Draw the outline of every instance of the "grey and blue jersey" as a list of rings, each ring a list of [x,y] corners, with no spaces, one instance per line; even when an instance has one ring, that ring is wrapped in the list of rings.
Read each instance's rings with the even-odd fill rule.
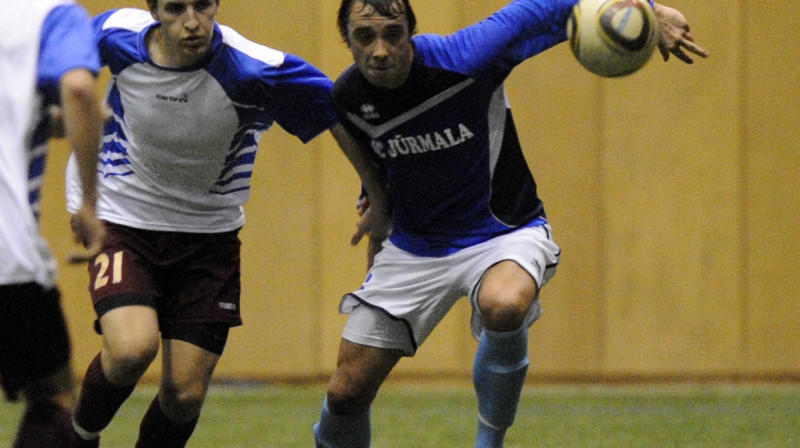
[[[150,59],[145,40],[148,32],[158,25],[146,10],[121,9],[98,15],[93,21],[102,62],[110,68],[111,76],[106,100],[114,115],[106,127],[98,167],[100,183],[98,214],[103,219],[123,225],[151,230],[205,233],[230,231],[244,224],[243,206],[248,197],[260,136],[275,123],[305,143],[339,121],[330,101],[331,82],[327,76],[301,58],[249,41],[230,28],[215,23],[210,55],[195,65],[178,69],[160,67]],[[73,191],[70,195],[70,210],[76,208],[79,197]]]
[[[391,241],[403,250],[422,256],[443,256],[522,227],[540,225],[546,221],[544,207],[537,193],[536,184],[523,155],[503,84],[513,68],[530,57],[566,40],[566,22],[576,0],[516,0],[485,20],[447,36],[426,34],[413,37],[414,59],[409,78],[400,88],[389,90],[371,86],[355,66],[348,68],[335,83],[333,97],[349,130],[369,146],[384,170],[392,204],[393,226]]]

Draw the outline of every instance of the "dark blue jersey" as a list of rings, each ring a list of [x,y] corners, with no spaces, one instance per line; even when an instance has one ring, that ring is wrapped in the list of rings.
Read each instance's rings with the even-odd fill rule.
[[[535,182],[522,153],[503,83],[516,65],[566,39],[566,22],[575,0],[517,0],[485,20],[448,36],[426,34],[413,37],[415,55],[409,78],[400,88],[390,90],[371,86],[355,65],[344,71],[334,86],[334,102],[344,117],[345,124],[352,133],[369,145],[384,168],[392,204],[393,222],[392,242],[403,249],[421,256],[442,256],[485,241],[519,227],[542,224],[545,218],[544,206],[538,196]]]

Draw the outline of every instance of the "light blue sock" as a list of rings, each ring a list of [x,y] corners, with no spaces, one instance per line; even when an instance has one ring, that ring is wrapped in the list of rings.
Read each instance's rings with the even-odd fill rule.
[[[475,448],[502,448],[506,430],[513,424],[529,363],[527,352],[528,346],[528,335],[527,326],[511,332],[496,332],[484,330],[481,335],[473,367],[473,383],[478,399],[479,423]]]
[[[371,434],[370,411],[368,410],[360,414],[342,416],[333,414],[328,410],[327,397],[324,400],[320,420],[314,425],[313,430],[316,448],[367,448],[370,446]]]

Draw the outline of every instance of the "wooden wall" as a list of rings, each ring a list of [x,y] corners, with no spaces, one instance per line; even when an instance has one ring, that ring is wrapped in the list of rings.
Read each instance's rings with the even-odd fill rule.
[[[800,378],[800,325],[798,274],[800,192],[800,79],[795,42],[800,38],[800,13],[789,0],[758,3],[735,0],[721,4],[689,0],[670,2],[688,16],[697,40],[712,56],[689,67],[675,60],[663,63],[657,54],[643,70],[625,79],[602,80],[581,69],[564,44],[522,64],[506,83],[519,132],[563,254],[558,274],[542,294],[546,314],[532,329],[530,378],[548,380],[651,378]],[[277,127],[264,136],[243,233],[243,327],[234,330],[216,376],[231,379],[270,379],[326,378],[333,369],[343,318],[336,313],[340,295],[359,286],[364,274],[364,248],[347,244],[356,220],[354,207],[358,186],[356,175],[327,134],[304,146]],[[219,19],[255,41],[303,56],[334,78],[351,61],[335,27],[336,0],[302,0],[290,2],[224,0]],[[396,374],[468,376],[475,345],[468,332],[469,307],[462,302],[414,357],[401,362]],[[61,265],[60,282],[73,336],[76,372],[81,375],[101,342],[91,329],[93,314],[87,292],[86,268]],[[483,18],[506,3],[502,1],[415,0],[420,32],[448,32]],[[71,246],[63,197],[63,168],[67,150],[61,142],[54,144],[46,182],[43,229],[61,260]],[[145,1],[83,0],[92,14],[118,6],[145,7]]]

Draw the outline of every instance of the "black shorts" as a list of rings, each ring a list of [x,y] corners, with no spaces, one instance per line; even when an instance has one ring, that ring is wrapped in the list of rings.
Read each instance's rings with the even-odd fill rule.
[[[115,308],[133,305],[150,306],[157,311],[162,338],[186,340],[214,352],[221,352],[229,327],[241,325],[240,306],[240,242],[237,231],[207,234],[142,230],[106,222],[107,236],[103,250],[89,265],[91,295],[98,317]]]
[[[69,363],[71,348],[67,327],[60,301],[60,294],[57,288],[45,288],[35,283],[0,285],[0,377],[2,381],[2,387],[8,397],[14,399],[29,383],[40,379]]]

